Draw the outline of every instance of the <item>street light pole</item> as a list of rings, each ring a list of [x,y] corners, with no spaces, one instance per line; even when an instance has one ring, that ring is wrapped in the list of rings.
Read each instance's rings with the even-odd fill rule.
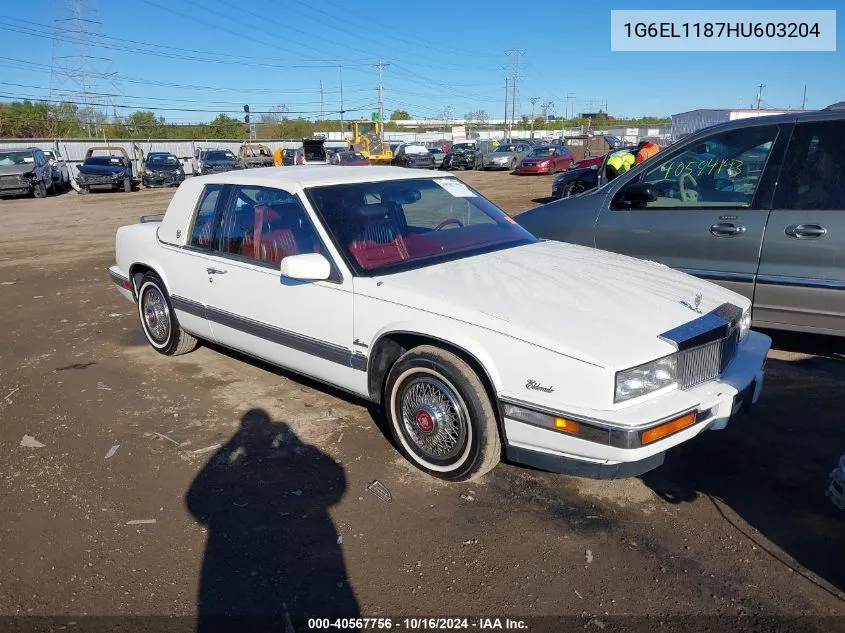
[[[530,97],[530,101],[532,105],[531,124],[531,129],[530,138],[533,139],[534,137],[535,105],[539,98],[537,97]]]

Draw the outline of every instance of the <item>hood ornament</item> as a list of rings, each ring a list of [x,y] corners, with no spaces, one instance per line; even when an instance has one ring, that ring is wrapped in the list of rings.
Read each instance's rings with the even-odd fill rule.
[[[681,304],[695,312],[701,314],[700,306],[703,296],[701,292],[697,292],[691,302],[685,299],[680,301]]]

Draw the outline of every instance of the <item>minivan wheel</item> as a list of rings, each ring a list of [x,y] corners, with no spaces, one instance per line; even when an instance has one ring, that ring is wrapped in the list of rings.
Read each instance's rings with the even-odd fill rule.
[[[424,345],[406,352],[391,368],[385,386],[384,408],[394,441],[404,456],[421,470],[432,476],[451,481],[463,481],[475,479],[492,469],[500,461],[501,445],[495,412],[487,392],[480,378],[467,363],[454,354],[433,346]]]

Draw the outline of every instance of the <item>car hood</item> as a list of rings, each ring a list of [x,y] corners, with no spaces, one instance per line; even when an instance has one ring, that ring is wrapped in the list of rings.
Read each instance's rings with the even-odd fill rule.
[[[233,166],[237,164],[238,160],[203,160],[202,163],[208,166]]]
[[[35,163],[26,163],[22,164],[10,165],[4,166],[0,166],[0,175],[15,175],[26,174],[33,171],[35,168]]]
[[[122,173],[128,168],[118,165],[87,165],[83,164],[78,169],[79,174],[96,175],[106,175],[111,174]]]
[[[581,168],[569,169],[561,173],[555,177],[554,181],[555,183],[566,182],[570,180],[575,179],[593,170],[589,168]]]
[[[694,302],[697,293],[701,293],[700,311],[705,313],[728,301],[744,309],[750,304],[747,299],[712,283],[678,272],[661,264],[562,242],[543,241],[538,243],[506,249],[403,272],[377,277],[356,279],[356,293],[438,314],[493,331],[599,366],[617,369],[631,367],[661,357],[675,350],[672,346],[659,338],[660,334],[701,316],[681,302]]]
[[[499,157],[510,158],[519,156],[519,152],[491,152],[486,155],[486,158],[490,159],[501,158]]]

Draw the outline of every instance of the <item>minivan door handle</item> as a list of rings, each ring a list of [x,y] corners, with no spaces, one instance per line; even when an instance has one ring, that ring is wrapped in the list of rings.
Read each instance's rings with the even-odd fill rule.
[[[817,239],[825,235],[827,231],[825,227],[817,224],[799,224],[797,225],[790,225],[785,230],[785,234],[790,237],[797,239]]]
[[[744,234],[747,228],[743,225],[739,225],[729,222],[723,222],[721,223],[717,223],[712,225],[709,230],[712,235],[719,237],[732,237]]]

